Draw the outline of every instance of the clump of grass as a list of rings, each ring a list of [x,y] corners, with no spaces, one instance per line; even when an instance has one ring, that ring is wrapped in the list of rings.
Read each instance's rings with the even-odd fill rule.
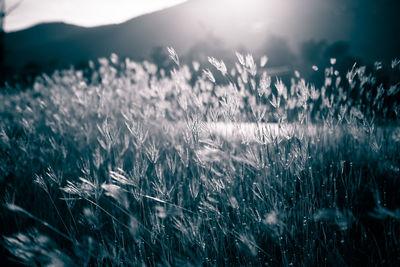
[[[200,71],[198,63],[190,67],[181,63],[175,50],[168,48],[176,67],[169,76],[149,62],[122,61],[116,56],[100,59],[98,69],[92,63],[92,77],[86,78],[82,71],[66,70],[38,77],[32,89],[21,92],[2,91],[0,113],[1,226],[4,246],[14,259],[29,265],[184,265],[300,265],[394,265],[399,262],[400,190],[399,129],[376,123],[390,120],[395,126],[399,118],[399,84],[381,85],[365,68],[355,66],[343,79],[334,68],[334,61],[325,71],[325,85],[319,89],[309,84],[296,72],[290,86],[269,76],[266,66],[268,59],[264,56],[258,65],[251,55],[237,54],[238,62],[231,72],[223,61],[210,57],[209,61],[226,81],[218,83],[208,65],[193,84],[192,73]],[[221,121],[225,130],[232,125],[232,134],[222,135],[217,127]]]

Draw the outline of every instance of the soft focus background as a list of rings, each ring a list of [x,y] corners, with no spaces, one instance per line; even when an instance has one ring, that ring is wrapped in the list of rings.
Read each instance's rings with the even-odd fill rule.
[[[400,42],[398,13],[400,12],[400,2],[395,0],[330,0],[326,1],[312,0],[252,0],[246,1],[242,0],[140,1],[62,1],[6,0],[6,6],[11,8],[20,3],[5,19],[4,28],[7,33],[4,38],[5,67],[2,74],[10,78],[25,79],[30,75],[60,67],[67,67],[71,64],[82,67],[87,64],[88,60],[109,55],[113,52],[122,57],[129,57],[135,60],[147,59],[165,67],[163,47],[172,45],[187,63],[194,59],[204,61],[210,54],[227,60],[233,61],[233,51],[251,52],[255,55],[268,54],[270,66],[283,66],[300,69],[304,75],[308,76],[312,65],[325,65],[331,56],[338,58],[341,63],[360,61],[364,63],[372,63],[377,60],[388,62],[399,55]]]
[[[7,7],[18,5],[18,9],[16,9],[7,16],[7,22],[4,30],[8,32],[21,30],[45,22],[63,22],[77,25],[85,27],[91,27],[109,24],[113,24],[122,23],[134,17],[153,12],[179,4],[185,2],[185,0],[153,0],[149,1],[143,0],[117,0],[113,1],[101,0],[88,0],[84,1],[72,0],[5,0]]]

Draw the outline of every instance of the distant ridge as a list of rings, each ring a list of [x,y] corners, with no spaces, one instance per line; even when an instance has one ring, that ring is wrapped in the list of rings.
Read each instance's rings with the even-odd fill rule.
[[[217,51],[224,50],[231,54],[238,48],[254,52],[264,49],[271,36],[282,36],[290,48],[295,50],[293,44],[312,39],[317,40],[326,39],[332,41],[342,40],[352,42],[355,51],[366,56],[373,56],[380,53],[387,58],[395,52],[399,55],[400,37],[394,34],[396,27],[379,30],[376,25],[369,28],[371,32],[360,32],[361,27],[369,27],[362,21],[350,25],[349,12],[357,12],[350,10],[337,12],[325,1],[312,0],[294,1],[262,0],[191,0],[176,6],[137,17],[123,23],[89,28],[61,23],[50,23],[40,24],[24,30],[8,33],[5,38],[6,54],[6,64],[17,70],[31,62],[39,65],[60,64],[74,64],[109,55],[114,52],[123,57],[127,56],[139,60],[148,58],[154,47],[173,46],[180,55],[214,46]],[[387,13],[386,23],[398,23],[394,11]],[[338,0],[343,7],[345,0]],[[382,31],[383,37],[375,36]],[[374,0],[366,0],[367,4]],[[386,27],[382,24],[378,27]]]

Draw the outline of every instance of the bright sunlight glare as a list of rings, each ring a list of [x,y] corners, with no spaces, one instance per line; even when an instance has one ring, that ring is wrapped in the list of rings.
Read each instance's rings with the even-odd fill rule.
[[[5,24],[5,30],[9,32],[19,30],[37,24],[44,22],[49,22],[60,21],[78,25],[88,27],[117,23],[121,23],[134,17],[162,9],[185,2],[187,0],[115,0],[111,1],[107,0],[84,0],[86,1],[77,0],[6,0],[6,6],[11,7],[20,2],[20,5],[7,16]]]

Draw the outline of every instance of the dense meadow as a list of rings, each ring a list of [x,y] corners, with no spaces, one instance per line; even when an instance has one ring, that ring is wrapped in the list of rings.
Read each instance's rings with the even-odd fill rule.
[[[327,266],[335,265],[375,266],[400,264],[400,103],[400,61],[394,60],[388,65],[377,62],[373,68],[355,65],[344,74],[335,69],[336,60],[332,58],[327,69],[311,68],[321,76],[322,86],[317,88],[303,79],[297,70],[288,84],[268,74],[268,58],[255,59],[250,55],[237,54],[237,64],[227,67],[223,62],[211,57],[208,65],[202,66],[197,62],[187,65],[181,63],[175,50],[167,48],[175,66],[172,71],[166,71],[149,62],[136,62],[113,55],[90,63],[90,68],[83,71],[70,69],[39,76],[32,87],[21,91],[7,86],[0,91],[0,228],[3,261],[39,266]],[[220,134],[225,124],[230,134]],[[391,75],[379,75],[384,68]]]

